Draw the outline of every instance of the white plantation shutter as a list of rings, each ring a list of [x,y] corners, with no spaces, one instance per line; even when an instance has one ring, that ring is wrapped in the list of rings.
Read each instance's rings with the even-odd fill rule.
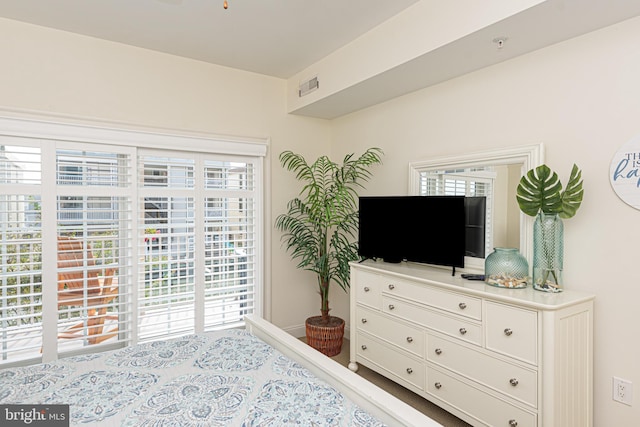
[[[133,151],[114,147],[66,143],[56,150],[56,188],[57,236],[70,238],[80,251],[74,255],[82,258],[71,265],[60,263],[72,251],[67,247],[58,246],[58,284],[82,285],[82,304],[58,305],[59,352],[75,350],[80,343],[84,346],[119,341],[126,343],[130,339],[132,308],[132,254],[130,249],[132,240],[132,201]],[[104,296],[110,289],[114,290],[113,298]],[[59,302],[64,300],[65,290],[59,292]]]
[[[139,155],[139,169],[142,173],[139,182],[139,203],[141,207],[139,225],[140,233],[145,239],[138,239],[140,259],[138,302],[139,341],[146,341],[164,337],[177,336],[195,332],[195,288],[196,284],[195,269],[195,158],[185,158],[181,153],[175,153],[170,157],[154,153],[144,152]]]
[[[0,137],[0,270],[0,362],[11,362],[31,357],[40,350],[42,343],[42,231],[40,198],[41,190],[41,153],[37,142],[28,147],[28,141],[5,137]]]
[[[255,312],[257,237],[257,192],[255,159],[200,155],[173,152],[167,157],[156,151],[143,151],[139,157],[139,169],[143,171],[139,191],[141,210],[140,232],[144,235],[139,252],[141,256],[139,276],[139,340],[143,341],[207,330],[241,325],[245,315]]]
[[[86,145],[70,143],[9,138],[4,136],[0,163],[2,171],[0,205],[0,227],[2,231],[1,256],[0,300],[2,345],[2,359],[7,362],[40,357],[40,355],[80,350],[88,344],[88,326],[96,317],[89,307],[103,311],[102,318],[110,317],[107,322],[110,329],[119,331],[112,341],[126,340],[131,314],[130,296],[131,288],[130,272],[131,256],[129,249],[131,237],[131,155],[132,151],[103,146],[101,151],[86,151]],[[73,274],[75,282],[85,289],[88,282],[88,272],[108,265],[113,266],[119,276],[112,279],[119,292],[112,300],[96,306],[87,292],[72,305],[58,306],[56,292],[59,275]],[[92,251],[84,253],[77,266],[58,266],[57,262],[45,264],[43,255],[46,244],[43,239],[43,218],[48,218],[48,224],[55,224],[55,234],[72,238]],[[54,342],[55,347],[43,345],[44,308],[49,306],[53,308],[48,322],[57,322],[57,327],[49,330],[64,337]],[[57,260],[57,248],[55,244],[47,246]],[[91,329],[99,339],[103,330]],[[53,298],[47,300],[44,294],[50,290]],[[64,333],[71,326],[75,326],[73,333]],[[51,193],[54,197],[44,198],[45,193]]]
[[[61,355],[86,353],[206,330],[242,326],[244,314],[261,312],[263,245],[262,161],[267,149],[263,142],[219,140],[204,138],[9,119],[0,116],[0,365],[52,360]],[[107,297],[95,295],[94,290],[113,290]],[[72,284],[81,284],[79,295],[71,291]],[[180,152],[167,147],[182,147]]]
[[[205,212],[204,216],[205,278],[205,330],[218,328],[222,325],[236,325],[240,323],[244,315],[254,312],[256,300],[255,294],[257,239],[257,218],[255,214],[257,193],[255,165],[251,162],[240,159],[235,161],[229,160],[205,160]]]

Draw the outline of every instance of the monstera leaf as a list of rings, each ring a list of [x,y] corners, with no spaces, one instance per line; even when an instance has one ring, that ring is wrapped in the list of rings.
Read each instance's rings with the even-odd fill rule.
[[[583,191],[582,185],[581,172],[574,163],[572,170],[571,175],[564,192],[562,194],[562,208],[559,214],[560,218],[570,218],[574,216],[580,206],[583,199],[584,189]]]
[[[516,197],[520,208],[526,215],[535,216],[540,212],[547,214],[558,214],[563,218],[570,218],[574,216],[582,201],[583,195],[581,172],[574,163],[569,181],[564,192],[557,174],[546,165],[542,165],[527,172],[521,179],[518,187]]]

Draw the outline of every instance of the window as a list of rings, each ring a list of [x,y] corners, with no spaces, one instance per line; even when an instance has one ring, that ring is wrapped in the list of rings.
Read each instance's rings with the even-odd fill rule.
[[[0,279],[0,365],[53,359],[62,354],[75,354],[207,330],[241,325],[245,314],[260,312],[262,250],[262,193],[261,170],[265,144],[206,140],[146,133],[136,147],[119,141],[136,140],[137,134],[128,135],[122,131],[20,121],[7,123],[0,119]],[[74,134],[76,142],[67,142],[56,136]],[[163,149],[170,146],[181,146],[183,151]],[[225,154],[214,154],[216,146]]]

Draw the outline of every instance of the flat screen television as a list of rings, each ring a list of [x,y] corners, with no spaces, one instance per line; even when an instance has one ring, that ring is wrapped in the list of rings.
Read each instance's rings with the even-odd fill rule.
[[[464,267],[465,247],[465,224],[466,220],[465,207],[465,198],[461,196],[361,196],[359,200],[359,254],[363,259],[372,258],[392,262],[408,261],[454,267]]]

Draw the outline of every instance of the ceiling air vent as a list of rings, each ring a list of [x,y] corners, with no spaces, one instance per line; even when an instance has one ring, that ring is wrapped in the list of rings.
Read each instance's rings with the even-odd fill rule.
[[[300,97],[304,96],[313,91],[319,88],[319,82],[317,76],[316,76],[312,78],[299,84],[299,97]]]

